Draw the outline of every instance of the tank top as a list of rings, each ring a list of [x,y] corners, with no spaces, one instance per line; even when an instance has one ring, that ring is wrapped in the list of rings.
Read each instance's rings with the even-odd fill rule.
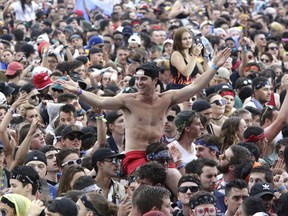
[[[170,89],[179,89],[185,87],[187,85],[191,84],[193,79],[198,73],[198,68],[196,64],[193,70],[193,71],[189,77],[186,77],[178,71],[176,67],[172,65],[171,60],[170,58],[170,69],[172,76],[172,82],[170,86]],[[188,63],[186,59],[184,59],[185,64],[187,65]]]

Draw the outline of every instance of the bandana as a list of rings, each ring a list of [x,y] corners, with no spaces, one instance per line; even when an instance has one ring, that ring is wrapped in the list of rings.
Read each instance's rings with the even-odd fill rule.
[[[244,68],[244,73],[245,73],[251,70],[254,71],[259,72],[259,70],[257,66],[248,66]]]
[[[256,136],[254,135],[249,136],[249,137],[243,140],[246,142],[256,142],[264,138],[265,138],[265,134],[263,133],[260,134]]]
[[[226,95],[231,95],[229,96],[235,97],[235,94],[231,91],[222,91],[220,94],[222,97]]]
[[[156,160],[164,158],[171,158],[170,154],[168,150],[162,150],[164,151],[160,151],[156,153],[151,153],[146,155],[147,160]]]
[[[196,200],[191,200],[189,204],[190,204],[190,208],[193,209],[198,206],[200,205],[207,204],[214,204],[212,205],[216,206],[216,199],[211,195],[203,195],[199,196]]]
[[[272,86],[270,85],[269,81],[264,81],[262,82],[261,82],[256,85],[255,84],[255,89],[257,89],[257,90],[264,87],[268,87],[268,88]]]
[[[216,152],[220,152],[219,147],[212,143],[207,143],[202,139],[200,139],[196,141],[195,144],[197,145],[201,145],[207,147],[216,151]]]

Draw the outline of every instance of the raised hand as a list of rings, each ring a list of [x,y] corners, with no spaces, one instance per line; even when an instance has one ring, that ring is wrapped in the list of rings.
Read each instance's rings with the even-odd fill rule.
[[[226,49],[216,52],[212,60],[213,64],[217,66],[217,67],[221,67],[226,61],[228,58],[229,57],[230,57],[231,52],[230,48],[224,48]]]
[[[193,54],[199,56],[203,48],[203,45],[199,43],[199,44],[196,45],[193,49]]]
[[[25,104],[27,101],[27,94],[26,92],[24,93],[20,93],[20,95],[16,101],[12,104],[11,108],[15,110],[16,110],[16,108],[22,104]]]
[[[65,80],[59,79],[55,81],[55,82],[59,84],[67,91],[69,91],[73,93],[77,93],[77,88],[79,88],[79,84],[78,83],[73,81],[70,77],[71,76],[67,76],[67,81]]]

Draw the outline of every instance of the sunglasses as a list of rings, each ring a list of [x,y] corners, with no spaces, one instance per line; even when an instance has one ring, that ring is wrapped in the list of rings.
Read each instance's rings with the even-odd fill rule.
[[[83,160],[82,158],[78,158],[80,159],[72,160],[68,161],[62,164],[61,167],[64,167],[68,165],[68,166],[73,165],[81,165]]]
[[[260,59],[261,62],[265,63],[269,63],[271,61],[268,59]]]
[[[246,80],[243,80],[241,87],[245,86],[253,84],[251,83],[253,82],[249,79],[244,79]]]
[[[268,47],[269,50],[279,50],[279,48],[277,47]]]
[[[171,121],[170,122],[174,121],[175,117],[171,115],[168,115],[167,117],[167,121]]]
[[[188,189],[193,193],[195,193],[199,191],[199,187],[197,186],[181,186],[183,187],[179,187],[178,190],[180,193],[185,193],[189,190]]]
[[[105,159],[102,161],[107,162],[114,164],[114,165],[119,163],[120,160],[117,158],[114,158],[110,159]]]
[[[36,100],[34,99],[39,98],[39,94],[35,95],[34,95],[30,97],[32,100]]]
[[[249,60],[253,59],[255,57],[251,55],[249,55],[247,56]]]
[[[73,8],[67,8],[67,10],[73,10]]]
[[[206,213],[209,215],[216,215],[216,208],[214,207],[196,207],[193,211],[195,212],[197,216],[202,216],[206,215]]]
[[[76,139],[77,138],[79,140],[81,140],[81,136],[78,134],[69,134],[71,135],[67,135],[64,139],[68,138],[71,142],[72,141]]]
[[[166,162],[168,165],[171,161],[171,159],[169,158],[160,158],[155,160],[157,161],[157,162],[161,164],[165,164]]]
[[[226,103],[227,103],[225,99],[221,98],[223,99],[214,100],[216,101],[211,102],[211,104],[215,103],[216,105],[221,106],[226,105]]]

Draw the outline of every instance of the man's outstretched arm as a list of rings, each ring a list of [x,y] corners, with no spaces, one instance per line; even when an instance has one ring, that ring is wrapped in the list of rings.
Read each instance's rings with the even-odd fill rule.
[[[124,104],[122,100],[122,96],[121,95],[113,97],[102,97],[90,92],[85,91],[79,88],[79,87],[78,83],[74,82],[69,76],[67,76],[68,80],[67,81],[63,80],[57,80],[56,82],[60,84],[64,89],[75,94],[79,96],[80,99],[95,108],[106,109],[113,110],[120,109],[124,107]]]
[[[183,102],[189,99],[203,89],[206,88],[210,81],[213,77],[215,74],[217,70],[216,68],[218,68],[222,66],[226,61],[229,56],[230,56],[231,52],[229,48],[225,48],[225,49],[220,51],[213,57],[212,62],[212,67],[209,67],[209,69],[201,75],[191,84],[179,90],[173,91],[167,91],[168,94],[172,94],[172,98],[171,105],[178,104]]]

